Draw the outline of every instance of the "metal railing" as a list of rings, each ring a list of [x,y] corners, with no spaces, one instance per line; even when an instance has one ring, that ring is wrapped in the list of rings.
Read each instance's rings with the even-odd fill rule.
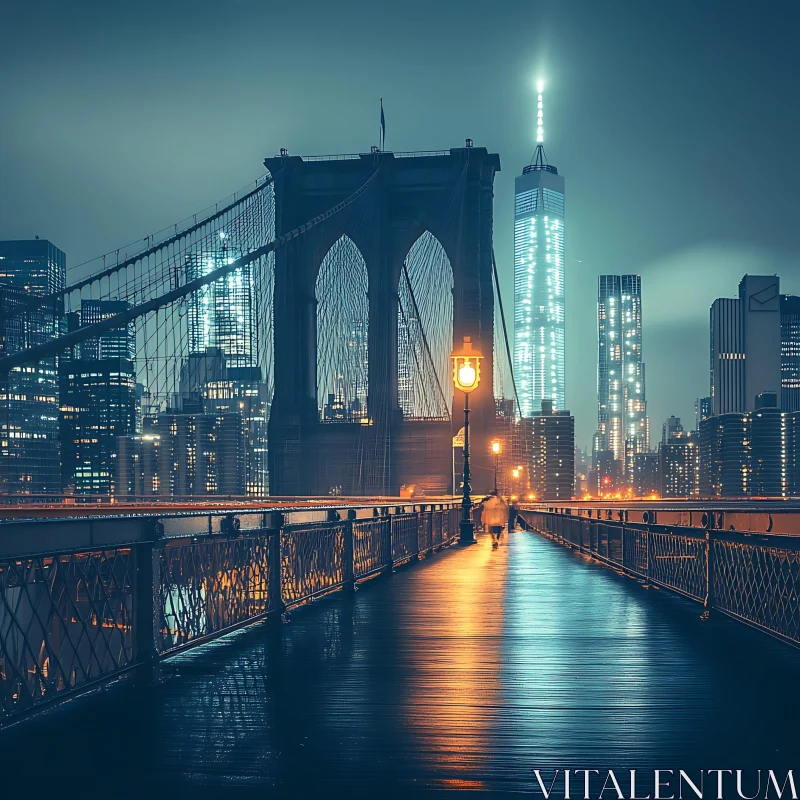
[[[19,521],[0,526],[0,727],[42,706],[178,652],[272,614],[277,617],[286,609],[332,591],[353,588],[356,583],[449,544],[457,538],[460,507],[452,503],[387,508],[326,510],[327,521],[287,523],[282,513],[275,511],[90,520],[58,520],[33,526]]]
[[[672,526],[599,520],[545,511],[520,510],[519,514],[529,528],[546,535],[555,541],[587,554],[632,576],[673,591],[704,605],[704,614],[716,610],[796,646],[800,645],[800,537]]]

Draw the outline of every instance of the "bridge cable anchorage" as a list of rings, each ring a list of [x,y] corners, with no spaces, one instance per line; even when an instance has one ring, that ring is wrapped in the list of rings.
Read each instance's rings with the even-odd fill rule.
[[[328,210],[266,244],[236,258],[229,258],[227,263],[156,297],[94,323],[85,326],[45,343],[13,354],[0,359],[0,374],[7,374],[14,368],[54,356],[67,349],[112,330],[123,328],[140,317],[167,306],[209,285],[266,256],[336,215],[361,197],[371,186],[381,169],[377,168],[364,183],[350,196]]]
[[[139,262],[152,256],[169,247],[229,213],[233,209],[242,204],[274,183],[274,177],[270,176],[252,190],[237,198],[235,192],[233,201],[219,210],[217,202],[215,212],[197,222],[197,214],[193,215],[193,224],[178,233],[176,224],[163,229],[159,234],[173,227],[174,232],[172,236],[148,247],[130,258],[124,257],[123,261],[119,262],[119,249],[116,250],[117,261],[112,267],[105,267],[106,254],[102,255],[104,266],[102,270],[50,294],[41,296],[30,296],[24,300],[23,306],[8,316],[9,318],[28,310],[39,307],[80,290],[93,283],[98,282],[132,266]],[[148,242],[158,234],[147,235],[143,241]],[[73,269],[77,269],[89,262],[77,265]]]

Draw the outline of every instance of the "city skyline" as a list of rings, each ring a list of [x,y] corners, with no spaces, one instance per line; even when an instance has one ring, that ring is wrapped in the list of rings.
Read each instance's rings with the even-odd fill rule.
[[[406,45],[353,2],[352,26],[340,46],[327,40],[333,10],[311,3],[307,31],[288,30],[289,8],[238,10],[219,28],[201,3],[189,20],[175,10],[160,9],[153,57],[140,66],[134,57],[136,20],[150,8],[99,14],[90,2],[79,9],[46,8],[50,24],[42,28],[42,57],[32,65],[16,40],[2,55],[17,77],[0,88],[5,109],[22,124],[4,130],[0,162],[8,192],[0,201],[5,239],[46,236],[68,253],[71,266],[159,229],[166,221],[188,216],[254,178],[264,152],[325,153],[368,151],[377,141],[380,96],[384,98],[387,149],[410,150],[457,146],[468,136],[501,154],[503,168],[495,186],[496,253],[507,310],[513,304],[513,180],[535,147],[535,79],[542,76],[548,88],[547,137],[559,145],[549,155],[570,181],[566,292],[567,405],[576,416],[576,439],[589,446],[595,426],[592,393],[582,391],[586,374],[594,373],[594,356],[577,346],[594,326],[594,283],[599,274],[635,272],[642,276],[652,418],[691,417],[694,398],[706,392],[707,356],[696,343],[705,339],[708,309],[723,285],[746,274],[782,274],[785,292],[800,295],[796,266],[800,247],[790,211],[800,169],[780,131],[795,130],[800,112],[791,102],[789,11],[780,5],[758,12],[737,1],[721,15],[695,4],[631,9],[627,4],[537,5],[537,32],[530,35],[528,6],[511,2],[491,17],[471,3],[460,9],[457,37],[452,36],[453,19],[444,6],[427,7],[414,64],[402,55]],[[225,112],[208,125],[196,126],[193,106],[211,95],[224,98]],[[750,190],[742,195],[737,163],[755,145],[763,168],[750,170]],[[284,45],[267,48],[249,47],[259,31],[282,25]],[[41,4],[11,8],[8,25],[24,28]],[[379,38],[387,55],[377,63],[354,43]],[[719,33],[719,57],[709,55],[703,41],[711,29]],[[69,55],[58,54],[61,35],[76,43]],[[229,125],[238,109],[250,116],[248,125]],[[49,110],[62,116],[58,131],[46,122]],[[333,58],[343,65],[335,74],[319,67]],[[344,91],[344,82],[360,76],[359,91]],[[669,64],[667,69],[640,70],[641,63]],[[673,292],[676,301],[668,308],[657,299]],[[179,38],[188,23],[193,45]],[[680,207],[681,225],[670,221]],[[158,76],[172,74],[169,88]],[[754,201],[769,196],[769,208]]]

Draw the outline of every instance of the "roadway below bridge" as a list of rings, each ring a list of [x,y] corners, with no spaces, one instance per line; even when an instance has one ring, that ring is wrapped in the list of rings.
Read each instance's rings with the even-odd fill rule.
[[[353,595],[338,594],[293,611],[289,623],[263,622],[166,661],[155,685],[125,685],[67,703],[0,733],[0,756],[6,793],[21,787],[31,796],[198,797],[444,796],[457,789],[512,794],[538,790],[532,769],[614,769],[626,776],[633,767],[652,777],[652,769],[750,769],[797,769],[800,653],[720,615],[702,622],[698,605],[632,580],[532,532],[506,534],[496,551],[483,536],[476,547],[454,547],[364,585]],[[705,797],[717,797],[708,777]]]

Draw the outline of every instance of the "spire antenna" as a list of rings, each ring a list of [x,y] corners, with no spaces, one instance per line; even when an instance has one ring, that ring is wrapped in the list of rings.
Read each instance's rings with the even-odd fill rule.
[[[544,81],[540,79],[537,82],[537,144],[541,145],[544,140],[543,115],[543,101]]]

